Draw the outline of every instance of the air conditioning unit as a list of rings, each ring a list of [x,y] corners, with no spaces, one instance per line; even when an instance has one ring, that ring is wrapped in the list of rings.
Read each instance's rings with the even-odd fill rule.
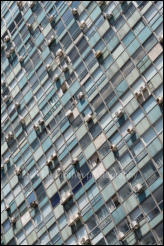
[[[115,114],[115,115],[117,118],[121,118],[122,117],[124,113],[122,109],[118,110]]]
[[[106,13],[105,15],[104,13],[104,17],[108,20],[110,20],[114,17],[113,14]]]
[[[84,119],[85,122],[88,123],[92,120],[92,115],[91,114],[87,114]]]
[[[84,237],[80,240],[79,245],[91,245],[91,241],[87,236],[85,237]]]
[[[10,52],[7,52],[6,54],[6,58],[10,58],[11,55]]]
[[[55,74],[54,79],[56,81],[60,80],[59,79],[59,75],[57,74]]]
[[[81,217],[79,212],[73,216],[72,217],[68,222],[68,226],[71,226],[77,222]]]
[[[73,8],[72,11],[72,13],[75,17],[78,13],[77,8]]]
[[[62,72],[66,72],[68,70],[68,66],[65,64],[62,68]]]
[[[99,50],[95,52],[95,56],[96,58],[100,58],[102,56],[102,52]]]
[[[117,147],[115,145],[111,145],[110,148],[112,152],[113,152],[117,151]]]
[[[4,163],[5,165],[9,163],[10,159],[8,158],[7,157],[4,161]]]
[[[147,90],[146,86],[142,86],[141,85],[140,90],[141,93],[146,91]]]
[[[10,41],[10,39],[9,35],[6,35],[4,39],[4,43],[5,41],[6,43]]]
[[[71,62],[71,58],[70,60],[69,56],[66,55],[65,57],[67,65],[68,64],[72,63]]]
[[[160,44],[163,46],[163,34],[159,39]]]
[[[24,5],[22,5],[22,1],[17,1],[16,3],[19,8],[20,8]]]
[[[128,128],[127,131],[130,135],[131,134],[134,133],[134,129],[131,127],[132,128]]]
[[[101,6],[104,4],[104,1],[97,1],[97,3],[100,7]]]
[[[30,207],[32,208],[36,208],[38,205],[37,201],[34,201],[30,203]]]
[[[15,51],[15,47],[11,47],[10,50],[10,54],[14,53]]]
[[[34,128],[36,132],[37,131],[41,128],[38,127],[40,126],[36,124],[35,126],[34,124]]]
[[[119,233],[118,231],[117,237],[119,241],[121,241],[125,238],[125,234],[124,233],[120,231]]]
[[[160,105],[163,103],[163,97],[158,97],[156,100],[157,104]]]
[[[10,223],[13,225],[17,224],[16,223],[16,218],[12,217],[10,219]]]
[[[65,115],[68,119],[69,118],[72,116],[73,116],[73,114],[72,110],[68,110]]]
[[[23,56],[20,56],[18,60],[21,64],[24,60]]]
[[[41,33],[44,29],[41,25],[38,25],[38,27]]]
[[[45,123],[43,119],[40,119],[38,122],[39,125],[44,125],[44,123]]]
[[[1,42],[1,49],[4,49],[5,47],[4,43]]]
[[[133,231],[134,230],[138,229],[139,225],[137,221],[133,220],[135,221],[131,221],[130,223],[130,227]]]
[[[52,14],[50,17],[49,15],[49,21],[51,24],[54,20],[54,18]]]
[[[29,1],[29,6],[30,8],[34,7],[35,3],[35,1]]]
[[[33,29],[32,24],[28,23],[27,26],[28,30],[32,31],[31,30]]]
[[[55,153],[51,155],[51,160],[53,160],[57,158],[57,154]]]
[[[149,95],[149,91],[147,87],[148,86],[141,86],[140,90],[141,94],[142,92],[145,98],[146,99]]]
[[[8,213],[10,210],[10,206],[7,204],[5,208],[5,209]]]
[[[5,138],[6,142],[9,142],[10,138],[9,140],[9,136],[6,136]]]
[[[72,195],[73,194],[69,191],[67,192],[63,195],[63,196],[61,200],[61,205],[62,205],[67,202]]]
[[[20,106],[20,105],[17,101],[15,104],[15,109],[17,110]]]
[[[60,168],[59,168],[56,170],[58,175],[60,175],[62,173],[62,169]]]
[[[1,84],[2,87],[6,87],[6,83],[3,81]]]
[[[9,99],[9,96],[7,95],[4,96],[4,100],[5,104]]]
[[[86,26],[86,25],[85,21],[81,21],[79,26],[82,31]]]
[[[25,125],[25,118],[20,117],[22,118],[20,118],[20,123],[23,125]]]
[[[56,53],[56,56],[61,56],[59,57],[63,56],[63,52],[62,49],[58,49]]]
[[[16,168],[15,172],[17,176],[19,176],[23,173],[22,172],[21,168],[17,167],[19,168]]]
[[[52,35],[50,39],[48,41],[48,45],[50,45],[55,39],[54,35]]]
[[[139,183],[137,184],[133,187],[133,190],[135,193],[139,193],[143,191],[143,185]]]
[[[52,160],[50,159],[46,161],[46,166],[50,167],[52,163]]]
[[[14,134],[10,131],[8,135],[11,140],[14,136]]]
[[[66,92],[68,88],[68,84],[65,82],[64,82],[61,87],[62,92],[65,93]]]
[[[72,165],[76,165],[78,162],[78,158],[74,158],[72,162]]]
[[[142,98],[142,94],[141,91],[139,92],[135,92],[135,95],[138,100],[141,96]]]
[[[53,67],[49,64],[46,65],[46,70],[49,72],[52,68]]]
[[[80,92],[77,97],[78,97],[79,100],[83,98],[84,97],[84,93],[82,92]]]

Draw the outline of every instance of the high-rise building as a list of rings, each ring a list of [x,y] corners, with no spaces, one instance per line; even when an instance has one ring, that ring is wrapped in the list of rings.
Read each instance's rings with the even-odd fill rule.
[[[1,194],[1,245],[106,245],[161,245],[163,241],[163,207],[162,187],[163,112],[163,1],[1,1],[1,8]]]

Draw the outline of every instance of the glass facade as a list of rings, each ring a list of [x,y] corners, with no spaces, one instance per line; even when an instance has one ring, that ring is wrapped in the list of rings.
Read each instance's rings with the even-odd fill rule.
[[[161,245],[163,241],[163,199],[162,194],[163,152],[163,5],[162,1],[18,1],[1,1],[1,8],[1,244],[8,245],[80,245],[84,244],[95,245]]]

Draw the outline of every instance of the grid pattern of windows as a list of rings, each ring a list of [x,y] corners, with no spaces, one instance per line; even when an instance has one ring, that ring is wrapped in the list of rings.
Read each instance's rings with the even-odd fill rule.
[[[1,243],[9,245],[74,245],[78,244],[107,245],[121,244],[132,245],[159,245],[163,243],[162,232],[162,216],[163,210],[162,183],[163,161],[163,85],[163,1],[16,1],[2,1],[1,6],[1,165]]]

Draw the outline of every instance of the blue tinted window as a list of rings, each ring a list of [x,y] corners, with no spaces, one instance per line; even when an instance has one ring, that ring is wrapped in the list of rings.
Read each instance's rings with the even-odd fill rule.
[[[51,199],[51,203],[53,207],[58,206],[56,205],[60,202],[60,198],[58,193],[56,193]]]

